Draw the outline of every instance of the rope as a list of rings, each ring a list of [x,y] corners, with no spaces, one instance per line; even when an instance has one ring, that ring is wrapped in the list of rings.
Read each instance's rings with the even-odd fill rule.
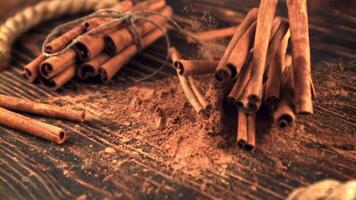
[[[78,13],[83,12],[110,7],[118,2],[115,0],[51,0],[49,1],[42,1],[35,5],[26,8],[5,21],[0,27],[0,71],[7,67],[11,59],[11,47],[13,43],[19,36],[33,27],[43,22],[54,18],[60,16],[68,14],[74,14]]]
[[[288,200],[321,200],[319,199],[328,200],[356,200],[356,182],[355,180],[342,183],[338,181],[334,180],[325,180],[316,183],[308,187],[303,187],[298,189],[291,193],[287,199]]]

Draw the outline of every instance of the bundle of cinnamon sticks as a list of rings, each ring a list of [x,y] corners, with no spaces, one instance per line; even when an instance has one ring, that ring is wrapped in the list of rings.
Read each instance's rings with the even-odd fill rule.
[[[312,99],[315,93],[311,75],[308,23],[306,0],[287,0],[289,21],[283,19],[275,14],[277,8],[278,0],[261,0],[259,8],[254,8],[249,11],[236,30],[220,61],[207,61],[176,59],[172,59],[178,74],[188,76],[214,73],[217,83],[233,82],[234,84],[230,92],[225,99],[236,106],[238,111],[237,144],[246,149],[251,149],[255,147],[256,114],[262,106],[266,106],[273,114],[274,121],[278,127],[285,128],[293,125],[297,114],[313,114]],[[208,32],[216,38],[224,37],[219,30]],[[289,39],[291,42],[291,55],[288,54]]]
[[[24,68],[23,75],[28,81],[33,82],[37,80],[43,85],[49,89],[56,90],[76,76],[83,81],[93,77],[99,77],[103,83],[108,83],[120,69],[134,57],[137,52],[147,47],[163,36],[165,33],[153,24],[142,20],[138,20],[131,24],[125,21],[121,22],[111,23],[112,18],[106,17],[95,17],[90,18],[47,43],[45,47],[46,53],[55,53],[62,50],[73,41],[76,41],[72,47],[58,55],[47,57],[42,54],[37,57]],[[148,0],[133,5],[132,1],[126,0],[115,5],[112,9],[122,13],[128,12],[153,11],[168,17],[172,16],[173,12],[171,7],[167,6],[165,0]],[[167,23],[167,18],[153,14],[145,16],[148,20],[154,21],[161,26],[165,27]],[[92,30],[96,31],[92,34],[85,34]],[[104,27],[98,27],[102,24],[109,24]]]
[[[78,111],[62,107],[52,106],[54,105],[45,104],[33,101],[22,99],[15,97],[3,95],[0,94],[0,125],[4,126],[24,132],[59,144],[61,144],[67,139],[67,135],[66,131],[59,127],[42,122],[23,115],[14,112],[18,112],[32,114],[47,117],[70,121],[79,123],[84,121],[86,119],[86,115],[85,111]]]

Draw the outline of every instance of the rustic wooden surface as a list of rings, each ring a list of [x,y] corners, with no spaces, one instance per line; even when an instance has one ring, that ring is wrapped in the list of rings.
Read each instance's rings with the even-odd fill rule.
[[[270,142],[267,136],[258,136],[257,143],[260,147],[253,153],[238,151],[238,155],[227,167],[227,172],[223,175],[210,170],[204,171],[203,176],[191,176],[166,164],[164,155],[151,154],[153,146],[146,141],[130,137],[124,133],[130,126],[115,124],[109,121],[104,122],[78,125],[68,122],[63,123],[55,120],[45,120],[67,129],[71,136],[65,145],[59,146],[45,141],[4,127],[0,127],[0,199],[73,199],[84,196],[90,199],[116,198],[129,199],[145,198],[155,199],[283,199],[296,188],[307,185],[321,179],[332,178],[342,181],[356,178],[356,141],[355,137],[356,123],[354,117],[356,112],[355,97],[355,59],[356,55],[355,42],[355,18],[345,14],[311,8],[310,13],[314,77],[318,95],[315,107],[315,115],[302,119],[298,123],[303,125],[306,132],[288,139],[302,141],[302,151],[297,150],[279,155],[278,161],[264,143]],[[0,93],[31,99],[45,99],[52,96],[58,96],[83,89],[106,93],[96,82],[88,86],[83,83],[73,81],[58,92],[53,92],[38,86],[27,83],[19,74],[22,67],[39,53],[39,47],[45,35],[56,22],[50,22],[35,29],[23,36],[13,49],[14,61],[10,69],[0,74]],[[221,1],[209,0],[196,0],[193,6],[213,10],[216,16],[228,22],[238,21],[249,8],[257,5],[257,1],[243,1],[225,0]],[[112,164],[99,155],[106,147],[113,147],[117,152],[111,159],[117,160],[120,164],[116,170],[108,173]],[[142,68],[125,69],[124,74],[130,75],[128,79],[134,79],[142,73]],[[25,1],[15,1],[19,4],[12,8],[2,1],[0,5],[1,9],[9,12],[22,6]],[[158,47],[163,47],[164,42],[160,41],[147,50],[153,55],[162,54]],[[159,66],[157,62],[139,57],[135,61],[143,64],[150,62],[152,66]],[[320,138],[317,140],[302,140],[308,137]],[[115,130],[120,130],[120,134],[114,134]],[[332,82],[336,84],[337,89],[333,88]],[[115,82],[125,78],[120,76]],[[277,170],[281,164],[285,167]],[[287,14],[281,9],[280,14]],[[181,7],[177,3],[176,10]],[[325,60],[331,62],[325,64]]]

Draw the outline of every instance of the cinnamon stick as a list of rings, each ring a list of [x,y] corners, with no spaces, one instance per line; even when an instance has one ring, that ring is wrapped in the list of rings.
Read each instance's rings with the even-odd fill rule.
[[[105,23],[112,19],[113,18],[99,17],[94,17],[96,18],[89,19],[81,24],[85,32],[89,31],[99,26],[100,25]],[[113,6],[112,9],[113,9],[119,12],[126,12],[133,9],[133,2],[130,0],[125,0]]]
[[[295,92],[295,110],[297,114],[312,114],[313,112],[312,98],[311,83],[311,71],[310,50],[309,35],[308,20],[307,7],[306,0],[287,0],[288,14],[289,21],[290,25],[291,34],[292,52],[292,59],[294,72]]]
[[[201,60],[187,60],[181,59],[179,60],[178,60],[173,64],[177,70],[179,74],[187,76],[196,75],[203,75],[215,72],[216,66],[217,68],[218,63],[217,61]]]
[[[282,23],[277,32],[273,38],[270,44],[269,51],[269,56],[271,59],[269,62],[267,80],[265,84],[265,95],[264,100],[267,105],[272,108],[275,109],[279,100],[280,91],[282,79],[282,75],[283,65],[285,61],[285,57],[288,45],[288,42],[290,34],[288,30],[288,23]]]
[[[15,97],[3,95],[0,95],[0,107],[13,111],[41,115],[39,116],[44,116],[54,118],[66,120],[76,122],[83,122],[85,118],[85,112],[81,112],[70,109],[37,102],[23,99]]]
[[[192,90],[189,82],[187,78],[187,77],[184,76],[177,73],[179,81],[180,81],[183,91],[184,92],[186,97],[187,97],[188,101],[192,106],[196,112],[200,114],[204,114],[204,109],[202,105],[199,101],[196,96]]]
[[[205,98],[199,90],[194,81],[192,77],[188,77],[188,80],[192,90],[198,100],[203,107],[204,111],[206,111],[210,109],[211,105],[211,104],[208,103]]]
[[[103,83],[108,83],[117,72],[137,53],[138,49],[136,45],[132,44],[127,48],[119,54],[115,56],[110,59],[100,67],[99,71],[99,75]],[[142,43],[142,48],[146,48],[147,47],[160,38],[165,34],[160,30],[156,30],[144,37],[143,36]]]
[[[252,65],[253,65],[250,78],[244,92],[245,94],[243,98],[247,97],[251,106],[256,109],[251,110],[251,112],[256,112],[261,104],[262,95],[263,77],[265,69],[268,46],[272,28],[273,20],[277,6],[278,0],[261,0],[259,9],[258,14],[256,30],[255,38],[254,43],[254,50],[252,60]]]
[[[86,80],[91,77],[94,77],[98,75],[99,67],[110,59],[110,56],[104,53],[102,53],[85,63],[81,65],[77,68],[77,75],[80,80]]]
[[[248,141],[244,148],[244,149],[249,151],[254,149],[256,145],[255,139],[256,129],[256,118],[254,114],[252,115],[247,115],[247,127],[248,137]]]
[[[246,62],[249,53],[251,49],[251,44],[252,46],[256,27],[256,22],[253,22],[243,35],[241,37],[236,44],[227,62],[228,67],[226,68],[232,68],[236,70],[236,74],[239,75],[243,66]]]
[[[242,149],[248,143],[248,139],[247,124],[247,117],[245,113],[240,111],[238,111],[238,115],[237,132],[237,143]]]
[[[65,70],[71,65],[75,64],[76,60],[76,52],[72,49],[68,49],[68,50],[64,52],[64,53],[57,56],[53,56],[48,58],[44,61],[42,63],[39,68],[40,73],[43,78],[48,79],[52,78]]]
[[[195,43],[197,40],[201,42],[224,38],[228,37],[232,37],[235,34],[238,27],[239,26],[231,26],[233,27],[228,27],[219,29],[209,30],[204,32],[194,33],[194,38],[188,37],[187,40],[188,43]]]
[[[104,35],[105,48],[105,52],[109,54],[110,55],[114,55],[118,53],[130,45],[134,42],[134,38],[129,28],[125,28],[109,34]],[[157,28],[156,26],[149,22],[143,22],[145,23],[138,24],[136,25],[137,29],[136,28],[137,33],[141,36],[144,36],[151,32]],[[161,16],[150,16],[148,17],[151,21],[152,20],[161,25],[164,25],[167,21],[167,19]],[[165,16],[169,17],[172,16],[173,12],[171,7],[167,6],[163,8],[163,9],[160,13]]]
[[[236,44],[240,38],[245,32],[251,24],[255,21],[257,17],[258,9],[256,8],[252,8],[247,14],[240,25],[238,27],[234,35],[226,49],[223,56],[220,61],[215,73],[215,76],[218,81],[222,81],[235,76],[237,71],[233,68],[229,68],[228,64],[227,66],[226,64],[231,54],[233,49],[235,48]]]
[[[52,90],[57,90],[61,87],[66,83],[72,79],[75,75],[76,65],[72,65],[68,67],[65,70],[58,74],[54,77],[50,79],[48,79],[40,78],[40,83],[46,87]]]
[[[229,102],[235,104],[239,110],[242,110],[244,106],[244,103],[240,101],[242,95],[248,81],[250,79],[252,67],[252,63],[250,62],[243,66],[240,74],[237,79],[237,80],[229,94],[227,99],[228,99]]]
[[[0,107],[0,125],[4,126],[21,131],[59,144],[61,144],[66,140],[67,136],[66,132],[62,129],[58,127],[41,122],[24,116]]]
[[[24,70],[22,74],[24,78],[28,80],[29,82],[33,83],[37,78],[39,74],[39,68],[40,64],[47,58],[42,54],[41,54],[24,67]]]
[[[283,84],[282,90],[281,99],[278,104],[277,108],[274,114],[274,120],[278,127],[282,128],[282,129],[293,126],[296,118],[294,111],[294,107],[293,103],[294,93],[293,71],[293,66],[286,67],[289,65],[287,64],[288,60],[287,59],[285,63],[286,68],[284,73],[286,81]]]

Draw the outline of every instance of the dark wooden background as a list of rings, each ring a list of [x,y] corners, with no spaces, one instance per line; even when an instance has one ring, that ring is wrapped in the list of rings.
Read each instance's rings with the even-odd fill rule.
[[[71,133],[71,138],[64,146],[57,146],[45,141],[4,127],[0,127],[0,199],[74,199],[80,197],[91,199],[139,199],[283,199],[296,188],[327,178],[331,178],[344,181],[356,178],[356,141],[355,68],[356,51],[355,47],[356,19],[353,13],[355,1],[311,1],[309,6],[313,62],[313,73],[318,96],[316,100],[315,115],[301,119],[298,123],[303,125],[305,132],[295,133],[298,137],[291,137],[290,140],[300,140],[303,149],[282,154],[276,159],[269,148],[259,148],[253,153],[239,151],[235,159],[228,165],[226,174],[220,175],[208,169],[199,177],[189,175],[166,164],[164,155],[151,154],[153,144],[125,135],[125,128],[110,122],[105,122],[76,126],[68,122],[64,123],[53,120],[47,120],[55,124],[59,124]],[[81,83],[73,81],[61,91],[55,92],[27,83],[19,74],[21,68],[39,53],[39,47],[45,35],[57,21],[48,23],[36,28],[22,37],[14,47],[13,53],[14,59],[10,69],[0,74],[0,93],[23,97],[29,99],[44,99],[69,93],[85,86]],[[200,0],[192,1],[185,0],[178,2],[174,0],[174,7],[178,15],[185,16],[181,8],[188,3],[201,10],[210,10],[221,22],[222,26],[239,20],[248,9],[258,5],[258,1],[214,0]],[[0,19],[3,20],[24,6],[32,4],[35,0],[19,0],[5,1],[1,0],[0,5]],[[107,172],[110,168],[111,163],[103,160],[98,153],[107,147],[112,147],[118,152],[114,157],[122,164],[107,178]],[[158,49],[162,49],[165,42],[159,41],[147,51],[162,54]],[[105,89],[99,86],[90,88],[100,93],[105,93]],[[287,14],[283,6],[279,12],[282,16]],[[111,134],[118,129],[122,130],[121,134]],[[157,61],[152,61],[152,66],[159,66]],[[128,70],[134,79],[136,72]],[[275,169],[282,164],[285,168],[277,170]],[[139,57],[136,61],[145,64]],[[85,165],[90,159],[90,165]],[[257,143],[264,143],[262,139]]]

